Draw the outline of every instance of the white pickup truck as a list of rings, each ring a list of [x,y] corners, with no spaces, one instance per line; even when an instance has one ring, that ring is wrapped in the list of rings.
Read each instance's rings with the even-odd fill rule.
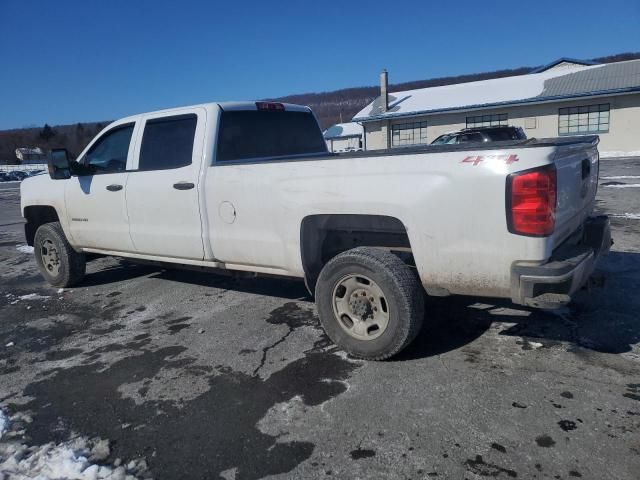
[[[608,251],[611,240],[608,218],[592,216],[598,180],[598,138],[591,136],[538,140],[532,139],[457,146],[430,146],[337,154],[329,153],[313,113],[306,107],[271,102],[213,103],[131,116],[110,124],[72,161],[64,150],[52,151],[48,174],[24,180],[20,191],[27,243],[35,247],[35,258],[44,277],[54,286],[65,287],[82,282],[86,252],[199,268],[222,269],[303,278],[316,300],[320,321],[331,339],[350,354],[367,359],[387,359],[410,343],[421,327],[425,313],[424,294],[443,296],[453,294],[509,298],[518,305],[545,306],[563,303],[589,279],[598,256]]]

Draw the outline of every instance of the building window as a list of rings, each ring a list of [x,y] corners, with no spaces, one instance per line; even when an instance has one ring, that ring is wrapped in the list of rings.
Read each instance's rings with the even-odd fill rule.
[[[562,108],[559,109],[559,125],[558,129],[559,135],[573,135],[578,134],[601,133],[609,131],[609,120],[610,108],[609,104],[597,104],[592,105]]]
[[[422,122],[417,122],[392,125],[392,146],[403,146],[419,144],[427,144],[427,121]]]
[[[488,115],[472,116],[466,117],[466,128],[482,127],[493,126],[508,125],[508,116],[505,112],[505,114],[494,114]]]

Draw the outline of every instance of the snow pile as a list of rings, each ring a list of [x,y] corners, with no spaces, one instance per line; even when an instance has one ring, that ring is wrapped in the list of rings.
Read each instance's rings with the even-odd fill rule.
[[[27,244],[19,244],[21,245],[17,245],[16,248],[19,252],[30,254],[34,252],[34,247],[26,245]]]
[[[16,439],[24,434],[24,430],[19,430],[21,422],[31,423],[31,417],[18,413],[12,417],[13,425],[5,413],[0,409],[0,480],[25,480],[29,479],[46,480],[68,479],[73,480],[96,480],[100,479],[121,480],[134,480],[142,476],[148,477],[148,468],[145,460],[131,461],[125,465],[120,459],[116,459],[113,465],[107,465],[102,462],[110,455],[109,441],[97,438],[90,440],[85,437],[77,437],[69,441],[58,444],[51,442],[38,446],[27,446]]]
[[[0,447],[0,469],[6,480],[23,480],[36,478],[40,480],[61,479],[94,480],[101,479],[134,480],[139,467],[146,471],[146,466],[131,461],[127,466],[120,465],[116,467],[96,464],[89,460],[94,457],[94,446],[79,438],[71,442],[56,445],[52,442],[38,447],[30,447],[20,444],[11,444],[6,447]]]

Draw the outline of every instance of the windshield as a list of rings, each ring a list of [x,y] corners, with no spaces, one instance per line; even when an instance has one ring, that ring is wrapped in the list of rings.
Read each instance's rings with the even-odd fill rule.
[[[455,144],[457,139],[456,135],[450,134],[444,134],[437,138],[432,143],[432,145],[434,145]]]

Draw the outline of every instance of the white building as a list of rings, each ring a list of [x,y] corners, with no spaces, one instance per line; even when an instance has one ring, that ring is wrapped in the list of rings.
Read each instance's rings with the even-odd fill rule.
[[[363,149],[363,130],[362,126],[356,123],[351,122],[349,123],[342,123],[333,125],[324,131],[324,137],[330,152],[339,152],[359,150]]]
[[[442,134],[468,127],[494,125],[510,125],[522,127],[528,137],[540,138],[584,134],[598,134],[601,140],[599,148],[603,156],[621,154],[640,155],[640,59],[599,65],[568,59],[560,59],[529,74],[474,82],[388,93],[387,74],[385,70],[381,75],[381,95],[353,117],[353,121],[361,123],[364,128],[364,148],[368,150],[390,148],[429,143]]]

